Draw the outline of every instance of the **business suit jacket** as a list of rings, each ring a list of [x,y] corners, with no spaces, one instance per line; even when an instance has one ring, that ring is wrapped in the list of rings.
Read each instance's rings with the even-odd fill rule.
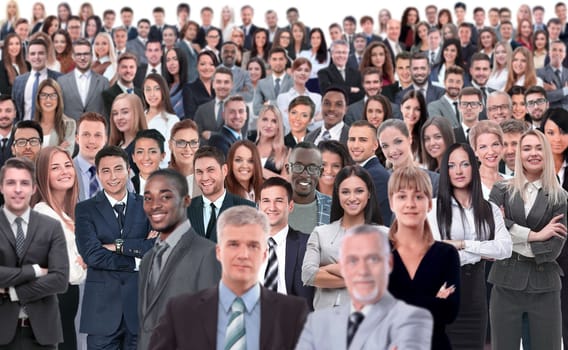
[[[454,128],[453,129],[454,134],[456,142],[457,143],[464,143],[469,144],[468,134],[467,136],[465,132],[465,131],[461,125],[461,124]]]
[[[437,100],[430,102],[427,106],[428,113],[429,117],[437,116],[441,116],[445,118],[449,121],[453,128],[458,127],[456,126],[460,125],[460,120],[456,114],[456,110],[454,106],[450,104],[446,98],[443,96]]]
[[[136,38],[137,38],[138,34],[137,28],[135,26],[131,26],[125,29],[127,29],[127,40],[132,40]],[[123,25],[122,27],[124,27]]]
[[[0,80],[3,84],[0,84],[0,94],[4,94],[11,95],[12,89],[12,87],[9,82],[8,73],[5,68],[4,65],[4,61],[0,59]]]
[[[191,83],[187,83],[183,86],[182,91],[183,104],[185,117],[194,120],[197,109],[200,105],[205,103],[215,98],[215,93],[213,89],[211,89],[211,94],[209,94],[205,86],[201,80],[198,79]]]
[[[0,345],[5,345],[10,343],[16,334],[19,315],[21,305],[25,305],[35,339],[42,345],[53,345],[63,341],[63,337],[57,295],[66,291],[69,279],[69,263],[65,238],[62,228],[61,223],[31,209],[28,228],[24,245],[24,254],[20,259],[16,252],[16,238],[4,213],[1,209],[0,211],[0,288],[15,287],[20,302],[13,302],[6,300],[0,303],[0,311],[3,325],[0,329]],[[33,267],[34,263],[49,270],[47,275],[37,278]]]
[[[102,92],[103,101],[105,108],[104,107],[105,113],[106,118],[107,116],[107,122],[111,121],[110,120],[110,114],[113,102],[116,97],[121,94],[124,93],[120,86],[116,83],[107,89]],[[135,86],[134,87],[134,93],[140,97],[141,101],[144,101],[144,97],[141,89]]]
[[[231,91],[231,95],[237,94],[243,97],[246,102],[251,102],[253,98],[254,92],[254,88],[248,71],[237,66],[233,66],[232,68],[225,67],[231,70],[233,77],[233,87]],[[222,63],[221,66],[226,67]]]
[[[521,260],[514,257],[494,262],[487,280],[497,286],[516,291],[543,292],[560,291],[561,287],[560,276],[563,272],[556,261],[562,250],[565,240],[556,236],[544,241],[530,242],[530,246],[535,256],[534,259]],[[566,217],[567,205],[566,201],[554,205],[550,200],[546,191],[540,188],[533,206],[525,218],[524,202],[517,192],[511,201],[511,193],[507,186],[507,182],[498,182],[493,187],[490,194],[490,200],[500,207],[504,207],[504,221],[508,230],[514,223],[529,228],[534,231],[539,231],[551,222],[553,217],[561,214],[565,216],[559,221],[565,226],[567,221]]]
[[[220,130],[222,123],[217,122],[217,115],[215,114],[215,110],[216,98],[210,101],[203,104],[198,107],[195,113],[194,119],[199,129],[200,134],[204,131],[209,131],[216,132]]]
[[[383,41],[383,42],[388,49],[390,53],[391,57],[391,62],[393,62],[393,64],[396,62],[395,57],[395,49],[391,47],[389,40],[386,37]],[[407,48],[404,43],[403,43],[399,41],[398,43],[402,51],[408,50],[407,49]]]
[[[245,26],[241,25],[239,29],[242,29],[245,34],[244,44],[243,45],[245,49],[250,50],[252,50],[251,49],[253,45],[253,36],[255,32],[256,32],[258,28],[255,24],[251,24],[248,33],[246,31]]]
[[[149,251],[142,260],[140,267],[140,278],[138,290],[139,301],[138,306],[138,312],[140,319],[140,328],[137,345],[139,350],[147,350],[152,333],[157,326],[169,300],[183,293],[195,293],[204,289],[214,287],[219,281],[221,277],[221,269],[215,253],[215,245],[210,241],[199,236],[190,228],[180,239],[172,251],[162,268],[154,291],[149,295],[148,285],[154,257],[156,252],[155,248]]]
[[[154,241],[146,239],[151,227],[142,207],[143,198],[133,193],[128,193],[127,203],[124,226],[121,234],[116,216],[103,190],[92,198],[78,203],[75,210],[76,222],[76,239],[78,250],[88,267],[82,306],[80,332],[88,334],[106,336],[113,334],[119,327],[123,318],[130,333],[137,334],[139,325],[137,309],[138,301],[137,295],[138,281],[138,273],[135,269],[135,258],[142,258],[146,252],[153,247]],[[119,238],[123,238],[123,254],[117,254],[106,249],[101,245],[112,243]]]
[[[194,198],[193,197],[190,205],[187,210],[187,215],[195,232],[201,236],[206,238],[206,229],[208,223],[204,223],[203,212],[204,204],[202,195]],[[241,205],[247,205],[252,207],[256,207],[255,203],[230,193],[226,192],[224,200],[218,214],[219,216],[224,211],[234,206]],[[212,232],[211,237],[207,238],[214,242],[217,243],[217,232],[215,227]]]
[[[265,102],[268,101],[272,105],[277,105],[277,97],[274,90],[274,78],[272,74],[264,78],[259,81],[256,88],[256,93],[254,93],[253,102],[253,111],[254,115],[258,115]],[[284,93],[289,91],[293,87],[294,83],[292,78],[289,74],[285,74],[280,84],[280,93]]]
[[[24,116],[25,108],[25,87],[27,82],[30,77],[30,72],[27,72],[16,77],[12,89],[12,98],[15,102],[17,113],[16,121],[23,120]],[[52,79],[57,80],[61,73],[47,69],[47,77]],[[31,100],[27,102],[32,102]]]
[[[128,40],[126,44],[126,51],[132,53],[137,56],[138,62],[138,64],[147,63],[147,59],[145,55],[146,47],[145,49],[145,44],[136,36],[135,38],[131,39]]]
[[[356,69],[346,66],[345,71],[345,81],[342,77],[336,65],[330,62],[329,66],[318,71],[318,77],[319,85],[322,96],[331,85],[343,87],[348,94],[349,101],[346,103],[351,104],[356,102],[363,98],[365,94],[362,85],[360,72]],[[351,87],[359,87],[359,92],[355,93],[350,92]]]
[[[162,42],[163,39],[162,34],[163,30],[171,26],[166,24],[163,25],[161,31],[156,24],[155,26],[155,24],[150,27],[149,35],[148,33],[148,39],[151,40],[156,40],[160,42]],[[174,28],[176,27],[174,26],[173,26]]]
[[[319,134],[321,133],[322,127],[320,127],[316,129],[307,134],[304,140],[308,142],[315,143],[316,140]],[[346,123],[342,129],[340,135],[340,137],[338,141],[344,144],[346,144],[348,139],[349,127]]]
[[[395,81],[395,82],[389,85],[383,87],[380,94],[388,98],[391,102],[391,103],[395,103],[397,94],[401,91],[402,91],[402,88],[398,81]]]
[[[365,104],[366,102],[364,98],[358,101],[349,105],[343,121],[348,125],[351,126],[353,122],[363,119],[364,111]],[[391,105],[392,114],[390,117],[399,119],[403,119],[402,118],[399,106],[394,104],[391,101],[390,105]]]
[[[393,215],[390,206],[388,199],[388,190],[387,190],[390,173],[386,170],[377,157],[374,157],[367,162],[363,168],[368,171],[372,178],[374,183],[379,206],[384,225],[390,226],[391,219]]]
[[[443,88],[432,85],[432,83],[428,82],[425,99],[427,104],[436,100],[440,99],[445,93],[445,89]],[[407,92],[414,90],[414,86],[410,84],[410,86],[403,90],[402,90],[396,95],[394,103],[400,105],[402,99]]]
[[[204,290],[192,295],[182,295],[174,298],[169,302],[157,328],[154,332],[150,344],[150,349],[155,350],[188,349],[217,349],[217,321],[219,298],[218,287]],[[309,309],[301,298],[279,294],[261,287],[260,304],[261,309],[259,349],[293,349],[301,333]]]
[[[197,53],[195,49],[189,47],[185,41],[186,40],[181,40],[175,45],[178,47],[186,54],[188,70],[188,82],[191,83],[195,81],[198,77],[197,66]]]
[[[135,77],[133,81],[134,86],[139,88],[142,89],[144,81],[147,75],[148,67],[148,63],[140,63],[137,68],[137,71]],[[163,78],[164,74],[165,65],[161,65],[161,70],[156,72],[160,74]]]
[[[427,350],[431,349],[431,344],[433,321],[431,314],[425,309],[410,305],[393,297],[389,292],[385,290],[385,293],[379,301],[373,305],[357,330],[351,342],[350,349],[384,350],[399,349],[418,349]],[[345,350],[347,346],[347,328],[351,307],[350,302],[338,307],[321,309],[314,312],[309,315],[295,350],[313,350],[317,349],[336,350]]]
[[[64,114],[76,120],[77,120],[86,112],[96,112],[107,117],[102,92],[109,88],[109,81],[103,76],[92,71],[91,72],[90,83],[85,103],[84,105],[80,96],[74,70],[58,78],[58,82],[60,85],[63,93],[64,107]]]
[[[208,142],[208,145],[214,147],[218,148],[226,157],[230,148],[237,140],[234,134],[225,127],[221,127],[219,131],[215,133],[211,134],[211,136]],[[241,136],[242,138],[242,133]]]
[[[289,226],[286,240],[285,267],[285,277],[287,294],[302,297],[306,300],[310,308],[313,309],[313,300],[315,288],[311,286],[304,285],[301,278],[303,260],[309,235],[296,230]]]
[[[559,79],[554,72],[554,68],[550,65],[546,65],[545,67],[537,70],[537,76],[545,82],[554,84],[556,87],[556,89],[551,91],[546,91],[546,95],[549,102],[549,108],[561,108],[568,109],[568,96],[564,95],[563,88],[568,81],[568,68],[563,67],[561,71],[561,79]]]

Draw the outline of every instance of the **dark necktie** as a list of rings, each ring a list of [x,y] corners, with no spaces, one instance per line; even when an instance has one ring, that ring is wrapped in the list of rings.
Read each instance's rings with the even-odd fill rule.
[[[89,184],[89,198],[94,196],[99,190],[99,186],[98,181],[96,177],[96,168],[94,165],[89,168],[90,177]]]
[[[127,88],[126,90],[128,94],[132,94],[134,90],[133,88]]]
[[[118,203],[114,205],[113,208],[118,215],[117,214],[117,218],[120,230],[121,230],[121,236],[122,234],[122,230],[124,225],[125,217],[124,211],[125,207],[125,204],[121,203]]]
[[[481,93],[482,91],[483,98],[483,102],[484,106],[486,105],[487,95],[487,88],[485,87],[480,87]]]
[[[458,103],[456,100],[454,103],[453,101],[453,104],[455,112],[456,119],[459,125],[460,123],[460,116],[459,112]]]
[[[433,65],[434,65],[435,61],[435,53],[436,52],[432,51],[430,53],[430,64]]]
[[[353,312],[349,317],[348,323],[347,340],[347,347],[348,349],[357,331],[359,326],[363,320],[364,319],[364,315],[360,312]]]
[[[158,71],[154,68],[152,68],[151,71],[152,74],[156,74],[157,72]]]
[[[555,75],[557,79],[557,86],[558,88],[562,88],[562,82],[561,73],[560,69],[555,69]]]
[[[322,141],[327,141],[331,139],[331,135],[329,131],[327,130],[325,130],[322,135]]]
[[[216,217],[216,210],[215,212],[216,207],[213,201],[210,205],[211,209],[211,213],[209,221],[207,226],[206,233],[206,237],[210,239],[214,238],[212,237],[213,231],[216,225],[217,218]]]
[[[35,74],[35,78],[32,89],[32,97],[31,104],[32,102],[31,109],[31,115],[30,119],[33,120],[34,120],[35,110],[35,106],[36,102],[35,101],[38,90],[40,74],[41,73],[37,72]]]
[[[16,251],[19,258],[23,256],[24,251],[25,237],[22,225],[22,221],[23,221],[22,217],[16,217],[15,222],[17,226],[16,245]]]
[[[424,88],[420,88],[419,91],[424,97],[425,99],[426,97],[426,90]]]
[[[280,92],[280,83],[281,79],[280,78],[276,78],[275,81],[275,85],[274,89],[275,93],[275,97],[279,97],[278,96]]]
[[[273,291],[277,292],[278,282],[278,262],[276,254],[276,249],[277,245],[274,239],[271,236],[268,241],[269,249],[269,255],[267,267],[265,273],[265,277],[264,286],[269,289]]]
[[[169,246],[167,242],[161,242],[158,246],[154,255],[151,270],[151,274],[149,280],[149,287],[150,287],[148,295],[151,297],[157,284],[162,267],[162,259],[164,254],[167,250]]]

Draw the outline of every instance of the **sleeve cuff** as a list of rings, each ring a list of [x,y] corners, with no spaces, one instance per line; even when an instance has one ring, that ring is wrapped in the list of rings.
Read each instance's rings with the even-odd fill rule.
[[[15,289],[15,287],[9,287],[9,292],[10,298],[12,302],[16,302],[20,300],[19,299],[17,293]]]
[[[528,237],[530,232],[530,228],[521,226],[517,224],[513,224],[509,229],[513,243],[524,243],[528,242]]]

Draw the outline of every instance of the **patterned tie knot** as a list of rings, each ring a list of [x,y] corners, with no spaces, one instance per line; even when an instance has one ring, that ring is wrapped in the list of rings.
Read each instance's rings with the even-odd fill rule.
[[[270,237],[268,241],[268,243],[269,247],[274,249],[275,247],[276,249],[277,244],[275,240],[273,239],[275,238]]]
[[[95,176],[96,174],[96,168],[93,164],[88,170],[90,174],[91,178]]]
[[[19,227],[22,224],[23,220],[23,218],[21,217],[17,217],[15,218],[15,222]]]
[[[127,88],[127,90],[126,90],[128,94],[132,94],[134,90],[133,88]]]
[[[242,314],[246,309],[246,307],[242,299],[238,297],[236,298],[235,298],[231,306],[231,312],[233,313]]]

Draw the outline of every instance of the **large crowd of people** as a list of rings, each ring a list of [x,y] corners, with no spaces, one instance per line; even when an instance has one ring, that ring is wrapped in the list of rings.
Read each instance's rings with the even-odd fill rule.
[[[199,22],[190,19],[191,5],[179,2],[174,8],[155,7],[150,14],[137,14],[128,6],[95,14],[89,1],[74,10],[64,1],[52,15],[37,1],[30,18],[22,17],[16,0],[7,0],[5,18],[0,24],[0,203],[0,349],[384,349],[491,349],[557,350],[568,347],[568,255],[565,247],[568,213],[568,5],[559,1],[547,17],[542,6],[512,8],[470,8],[458,1],[451,10],[431,4],[421,10],[408,6],[398,20],[385,8],[374,16],[348,17],[323,29],[301,22],[298,8],[291,7],[285,13],[288,24],[280,28],[277,11],[267,10],[262,26],[251,6],[223,7],[216,27],[211,6],[199,9]],[[176,10],[177,23],[165,23],[165,11]]]

